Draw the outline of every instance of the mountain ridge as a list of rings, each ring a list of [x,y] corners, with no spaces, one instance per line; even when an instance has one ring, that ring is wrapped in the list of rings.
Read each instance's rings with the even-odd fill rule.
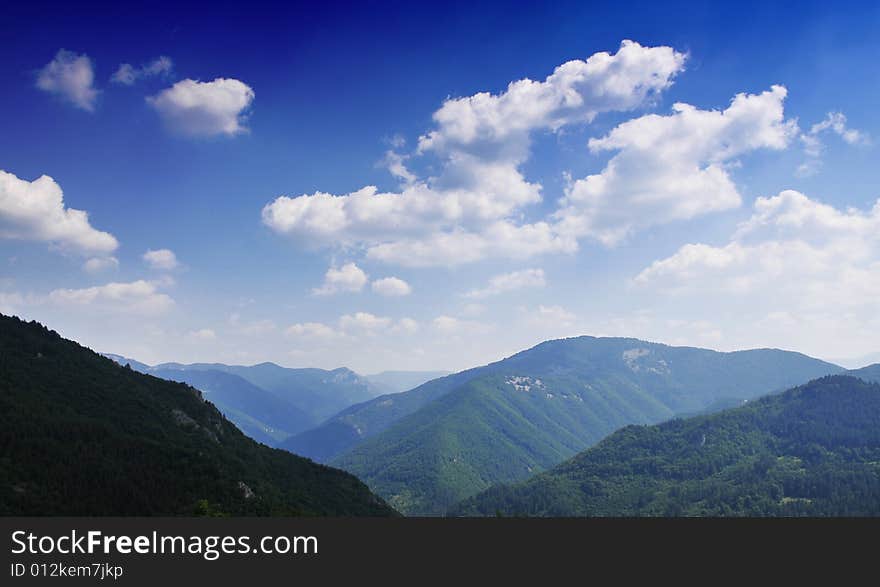
[[[450,508],[450,515],[465,516],[509,515],[524,516],[820,516],[880,516],[880,427],[880,385],[848,375],[833,375],[714,414],[674,420],[651,426],[626,426],[583,452],[549,470],[518,483],[497,485]]]
[[[245,436],[194,388],[123,367],[37,323],[0,314],[0,515],[397,515],[390,507],[352,475],[258,443]]]
[[[775,349],[757,349],[725,353],[692,347],[678,347],[629,338],[584,336],[547,341],[492,364],[434,381],[409,392],[378,401],[393,401],[429,399],[398,419],[372,420],[386,426],[377,433],[362,429],[364,439],[327,461],[357,475],[398,510],[416,515],[440,515],[453,503],[499,482],[518,480],[551,467],[596,442],[618,428],[630,424],[651,424],[672,418],[678,413],[703,410],[719,400],[750,399],[824,375],[843,371],[840,367],[797,353]],[[384,408],[374,400],[367,403],[367,410],[379,411]],[[356,417],[365,407],[354,406],[347,411]],[[345,412],[335,423],[344,422]]]

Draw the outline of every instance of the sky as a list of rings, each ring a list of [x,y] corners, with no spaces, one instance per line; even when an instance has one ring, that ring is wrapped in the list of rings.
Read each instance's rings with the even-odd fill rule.
[[[211,9],[153,2],[111,8],[67,3],[4,7],[0,35],[0,312],[35,319],[97,351],[121,354],[148,363],[209,361],[351,368],[364,374],[388,370],[457,370],[499,359],[548,339],[574,335],[621,336],[724,350],[773,346],[855,364],[880,350],[880,189],[877,182],[880,7],[860,3],[691,3],[475,2],[433,3],[212,4]]]

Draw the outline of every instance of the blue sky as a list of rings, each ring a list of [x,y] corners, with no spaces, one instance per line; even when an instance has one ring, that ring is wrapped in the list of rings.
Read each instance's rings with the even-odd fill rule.
[[[0,93],[0,310],[38,319],[97,350],[126,354],[147,362],[212,360],[249,363],[271,360],[290,366],[349,366],[366,373],[387,369],[458,369],[499,358],[548,338],[578,334],[623,335],[723,349],[774,345],[828,358],[859,357],[879,350],[880,234],[876,161],[880,9],[860,5],[740,3],[711,7],[700,4],[615,3],[452,3],[423,6],[407,3],[310,5],[189,8],[153,3],[119,12],[66,4],[11,8],[0,22],[4,92]],[[377,193],[350,196],[368,185]]]

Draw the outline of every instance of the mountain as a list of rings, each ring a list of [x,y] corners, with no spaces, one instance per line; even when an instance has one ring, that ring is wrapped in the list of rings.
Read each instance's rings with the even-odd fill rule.
[[[101,353],[104,357],[109,358],[114,361],[123,366],[129,365],[133,369],[142,373],[148,373],[152,367],[144,363],[119,355],[108,353]]]
[[[308,428],[313,422],[310,416],[290,403],[234,374],[215,370],[181,370],[154,368],[149,373],[160,378],[187,383],[201,391],[206,399],[211,402],[228,418],[250,437],[273,447],[292,434]]]
[[[844,358],[831,361],[835,363],[855,370],[864,366],[868,366],[880,362],[880,352],[875,352],[860,357],[852,358]]]
[[[516,481],[556,465],[624,425],[658,423],[681,413],[698,412],[716,404],[749,399],[774,391],[779,391],[822,375],[839,372],[841,368],[797,353],[768,349],[724,353],[688,347],[674,347],[631,339],[582,337],[546,342],[488,367],[434,381],[407,393],[391,397],[390,411],[414,394],[436,393],[432,400],[328,462],[356,474],[400,512],[411,514],[442,514],[454,503],[500,482]],[[452,390],[437,389],[453,384]]]
[[[863,379],[867,381],[880,383],[880,363],[879,363],[848,371],[847,374]]]
[[[346,368],[327,370],[312,368],[286,368],[268,362],[248,367],[236,366],[228,366],[226,370],[237,375],[266,390],[274,393],[306,412],[317,423],[354,404],[371,399],[380,393],[367,379]]]
[[[451,515],[611,516],[880,516],[880,391],[880,385],[848,376],[836,375],[817,380],[786,392],[758,399],[745,406],[709,416],[673,420],[656,426],[629,426],[613,434],[594,447],[556,467],[519,484],[496,486],[452,508]]]
[[[350,449],[365,439],[382,432],[396,421],[412,413],[481,373],[490,371],[495,364],[468,370],[429,381],[407,392],[381,395],[371,400],[350,406],[314,428],[293,436],[279,445],[285,449],[320,462],[327,462]]]
[[[150,374],[174,375],[173,380],[184,381],[199,387],[195,380],[201,372],[212,372],[214,381],[220,379],[216,373],[225,373],[238,378],[241,389],[237,394],[241,400],[246,400],[245,394],[253,392],[256,404],[252,410],[247,401],[238,401],[234,407],[231,402],[217,401],[217,407],[249,433],[254,432],[259,440],[274,445],[287,437],[314,426],[347,407],[373,398],[381,392],[378,387],[365,378],[346,368],[327,370],[312,368],[287,368],[268,362],[251,366],[229,365],[218,363],[202,363],[186,364],[170,362],[152,366],[122,356],[104,353],[104,355],[123,365],[130,364],[133,369]],[[264,420],[262,407],[270,400],[263,400],[266,392],[287,404],[286,412],[294,411],[297,415],[288,421],[271,423]],[[227,387],[231,388],[231,380],[227,380]],[[259,394],[255,387],[265,393]]]
[[[0,515],[190,515],[194,514],[387,516],[396,513],[353,475],[259,444],[244,435],[193,387],[140,373],[118,364],[60,336],[37,323],[0,315]]]
[[[380,373],[364,376],[381,394],[400,393],[414,388],[428,381],[451,374],[447,371],[385,371]]]

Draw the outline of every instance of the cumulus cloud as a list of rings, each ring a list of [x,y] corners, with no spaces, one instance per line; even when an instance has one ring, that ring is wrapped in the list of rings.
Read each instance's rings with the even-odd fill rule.
[[[96,257],[88,259],[83,266],[84,270],[90,273],[98,273],[107,270],[114,269],[118,269],[119,265],[119,262],[117,258],[112,256],[106,257]]]
[[[804,340],[830,336],[848,324],[853,324],[853,336],[880,315],[880,201],[867,211],[852,209],[841,210],[810,198],[799,192],[789,190],[772,197],[759,198],[755,203],[753,215],[739,226],[728,243],[720,245],[694,243],[683,246],[670,257],[656,261],[635,277],[636,285],[680,296],[697,296],[718,303],[722,300],[732,303],[739,301],[748,311],[760,313],[763,319],[755,328],[780,328],[782,318],[789,317],[788,333],[799,331]],[[837,317],[836,327],[828,319],[831,314]]]
[[[673,77],[683,69],[686,56],[668,47],[644,47],[632,41],[624,41],[615,55],[599,51],[585,60],[572,60],[558,67],[543,82],[524,79],[510,83],[505,92],[495,95],[483,91],[470,97],[448,99],[433,116],[437,128],[419,138],[419,150],[461,150],[490,149],[509,150],[504,158],[522,160],[526,155],[522,148],[527,147],[528,133],[540,129],[555,130],[567,124],[590,121],[601,112],[629,110],[637,107],[671,85]]]
[[[465,297],[479,299],[488,297],[515,290],[526,288],[543,288],[546,284],[544,272],[542,269],[528,269],[494,276],[489,281],[486,287],[470,291],[465,294]]]
[[[548,252],[574,251],[578,243],[555,233],[547,222],[524,223],[522,209],[542,201],[541,184],[526,180],[519,168],[528,157],[531,134],[536,131],[555,131],[567,124],[588,122],[601,112],[630,110],[644,104],[672,83],[673,77],[682,70],[685,56],[668,47],[645,47],[626,40],[616,54],[602,53],[563,64],[543,81],[519,80],[499,94],[480,93],[469,97],[448,99],[434,115],[435,128],[420,138],[415,156],[433,155],[440,159],[439,174],[420,180],[404,165],[404,157],[394,152],[385,158],[387,166],[405,184],[400,192],[380,192],[374,185],[343,195],[318,192],[296,196],[280,196],[263,208],[262,220],[270,229],[316,246],[365,246],[369,258],[408,266],[455,265],[494,256],[520,258]]]
[[[306,322],[304,323],[296,323],[287,328],[285,331],[286,336],[293,338],[322,341],[328,341],[338,337],[340,335],[332,327],[323,323],[315,322]]]
[[[471,320],[467,320],[446,315],[442,315],[435,318],[432,322],[434,329],[441,335],[452,337],[484,334],[491,330],[490,326],[481,322]]]
[[[62,189],[51,177],[44,175],[31,182],[21,179],[10,173],[0,170],[0,238],[47,242],[59,247],[83,254],[108,254],[116,250],[118,243],[114,235],[92,228],[87,212],[65,207]]]
[[[196,330],[187,333],[187,338],[192,341],[197,342],[204,342],[211,341],[216,339],[216,334],[214,330],[207,328]]]
[[[394,177],[402,181],[406,185],[414,184],[418,179],[416,175],[407,168],[406,163],[407,157],[390,149],[386,153],[382,163]]]
[[[396,297],[409,295],[412,291],[411,286],[405,281],[396,277],[388,277],[372,281],[371,287],[373,291],[383,296],[392,297]]]
[[[829,112],[825,119],[813,125],[808,132],[802,133],[800,137],[808,159],[795,170],[797,175],[803,177],[816,174],[821,166],[821,156],[825,148],[820,135],[831,132],[837,135],[846,143],[850,145],[866,145],[871,143],[868,135],[861,131],[847,127],[847,118],[842,112]]]
[[[407,334],[413,334],[419,331],[420,327],[419,323],[415,320],[411,318],[401,318],[393,328],[393,332],[401,332]]]
[[[190,136],[211,136],[222,135],[233,136],[247,131],[245,124],[247,115],[255,96],[253,89],[237,79],[218,78],[210,82],[187,79],[178,82],[154,96],[147,97],[147,101],[159,114],[166,125],[171,131]]]
[[[342,316],[339,320],[340,327],[343,331],[359,333],[374,333],[386,330],[392,325],[392,319],[387,317],[382,317],[366,312],[357,312],[353,315],[347,314]]]
[[[179,267],[179,263],[174,252],[168,249],[160,249],[156,250],[150,249],[143,254],[142,258],[150,268],[158,270],[173,270]]]
[[[331,295],[342,292],[357,292],[361,291],[368,281],[368,275],[354,263],[347,263],[338,268],[333,267],[329,268],[325,275],[323,286],[312,290],[314,295],[324,296]]]
[[[49,303],[64,307],[76,307],[89,308],[102,312],[117,312],[129,314],[148,315],[155,315],[164,313],[173,307],[174,303],[171,297],[159,291],[160,283],[142,280],[137,281],[124,283],[113,282],[103,285],[79,289],[57,289],[50,292],[47,297]]]
[[[771,90],[758,94],[738,94],[725,110],[702,110],[684,103],[676,103],[670,116],[650,114],[622,123],[604,137],[590,140],[589,147],[593,153],[616,151],[602,172],[575,181],[568,187],[562,207],[555,215],[562,233],[594,238],[608,245],[616,244],[637,229],[651,225],[692,218],[704,214],[738,207],[742,199],[729,173],[729,167],[739,156],[757,149],[784,149],[797,134],[796,121],[785,119],[783,105],[787,92],[783,86],[773,86]]]
[[[173,66],[172,60],[166,56],[160,56],[152,61],[137,68],[127,63],[122,63],[111,78],[112,82],[128,86],[132,85],[137,81],[144,78],[159,76],[165,76],[171,73]]]
[[[367,312],[361,311],[340,316],[335,325],[319,322],[309,322],[293,324],[285,330],[285,335],[289,338],[308,342],[321,343],[352,343],[363,337],[372,338],[379,335],[400,334],[413,334],[419,331],[420,325],[416,320],[406,317],[397,320],[384,316],[380,316]]]
[[[557,305],[549,306],[539,305],[536,312],[532,316],[532,323],[545,327],[571,327],[576,319],[576,315],[568,311],[561,306]]]
[[[58,96],[67,101],[76,107],[90,112],[94,111],[99,91],[94,86],[94,69],[91,59],[85,54],[80,55],[64,49],[60,49],[53,60],[43,67],[37,74],[36,86],[41,90]]]

